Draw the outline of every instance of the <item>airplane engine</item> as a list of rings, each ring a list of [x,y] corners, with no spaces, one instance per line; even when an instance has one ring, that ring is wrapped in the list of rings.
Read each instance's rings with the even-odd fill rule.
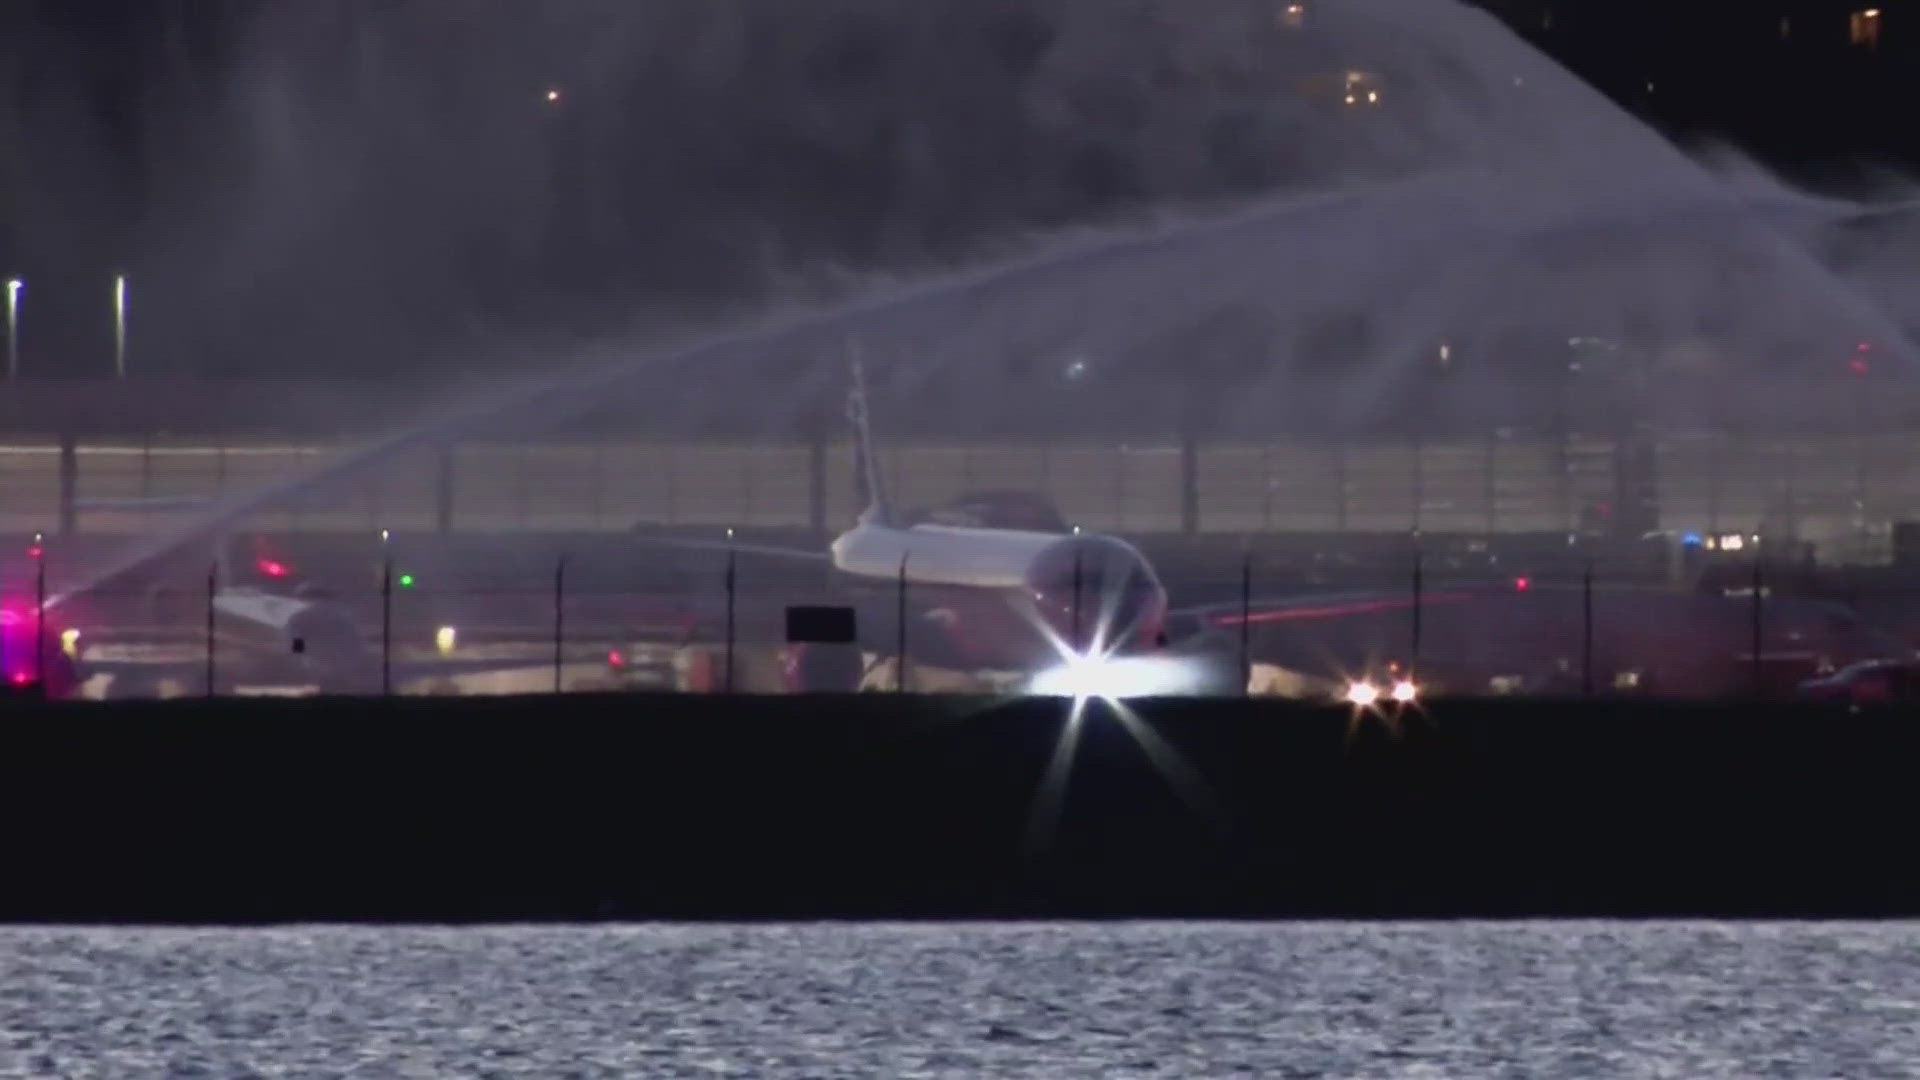
[[[1083,653],[1097,646],[1105,649],[1148,650],[1157,647],[1164,633],[1168,603],[1166,591],[1146,558],[1131,545],[1115,537],[1090,534],[1064,537],[1041,551],[1027,574],[1028,591],[1041,615],[1069,648]]]

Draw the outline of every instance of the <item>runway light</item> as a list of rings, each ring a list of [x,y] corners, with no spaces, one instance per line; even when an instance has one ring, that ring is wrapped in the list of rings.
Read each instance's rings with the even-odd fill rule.
[[[28,673],[23,671],[14,673],[11,677],[12,684],[17,687],[25,687],[31,684],[32,676]]]
[[[1526,576],[1521,576],[1514,579],[1515,590],[1519,592],[1525,592],[1530,591],[1531,585],[1531,579]]]
[[[1371,706],[1379,700],[1379,690],[1371,682],[1357,681],[1349,684],[1346,694],[1346,698],[1349,703],[1357,707],[1363,708]]]
[[[619,669],[625,667],[627,662],[626,658],[620,650],[615,649],[609,651],[607,658],[608,665],[612,668]]]
[[[435,638],[436,649],[443,657],[452,654],[457,646],[458,636],[457,629],[452,626],[442,626],[436,631]]]
[[[78,649],[81,633],[78,629],[70,628],[62,631],[60,638],[62,651],[71,658],[78,659]]]
[[[398,580],[400,587],[404,589],[412,589],[415,585],[415,576],[409,573],[403,573]]]
[[[1404,704],[1413,703],[1418,698],[1418,688],[1415,683],[1410,680],[1400,680],[1393,686],[1391,696],[1397,702]]]
[[[263,558],[256,561],[256,566],[260,573],[268,577],[278,579],[288,577],[289,570],[284,564],[271,559]]]

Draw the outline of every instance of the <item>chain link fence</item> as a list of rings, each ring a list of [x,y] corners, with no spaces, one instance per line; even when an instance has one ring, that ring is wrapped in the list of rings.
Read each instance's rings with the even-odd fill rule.
[[[822,571],[711,550],[671,557],[522,559],[480,571],[430,567],[375,553],[320,583],[264,557],[247,573],[181,564],[127,583],[64,595],[46,582],[51,555],[10,577],[0,610],[0,670],[17,689],[88,698],[192,697],[210,694],[499,694],[637,690],[776,693],[815,691],[1018,692],[1036,672],[1071,665],[1102,640],[1129,655],[1167,656],[1191,667],[1183,692],[1270,694],[1336,700],[1364,682],[1385,693],[1401,680],[1416,680],[1421,694],[1642,694],[1704,698],[1784,693],[1856,662],[1911,657],[1920,638],[1920,589],[1886,582],[1844,590],[1821,584],[1806,565],[1752,561],[1694,548],[1686,586],[1651,578],[1639,567],[1585,557],[1534,568],[1490,553],[1468,561],[1423,552],[1320,572],[1263,558],[1192,560],[1164,571],[1172,609],[1161,640],[1114,641],[1098,595],[1051,596],[1024,607],[1017,597],[939,589],[903,579],[851,588]],[[793,611],[845,610],[853,622],[851,641],[795,641]]]

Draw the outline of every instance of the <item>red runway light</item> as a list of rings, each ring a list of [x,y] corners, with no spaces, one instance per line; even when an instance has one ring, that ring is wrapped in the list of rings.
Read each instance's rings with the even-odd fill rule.
[[[275,560],[263,558],[256,561],[256,568],[265,576],[278,579],[288,576],[288,568],[283,564]]]
[[[608,662],[611,667],[618,668],[624,667],[626,663],[626,659],[620,651],[616,650],[611,650],[608,654]]]
[[[17,672],[11,676],[11,681],[14,686],[19,687],[24,687],[30,685],[32,678],[30,674],[25,672]]]
[[[1515,578],[1514,583],[1516,591],[1523,592],[1529,591],[1531,587],[1531,581],[1529,577],[1523,576]]]

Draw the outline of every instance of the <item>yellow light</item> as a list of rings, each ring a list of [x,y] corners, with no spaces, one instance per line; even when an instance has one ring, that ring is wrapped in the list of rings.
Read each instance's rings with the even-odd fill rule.
[[[62,651],[71,658],[78,659],[78,645],[82,633],[77,629],[69,628],[61,632],[60,638]]]
[[[436,631],[435,642],[437,650],[442,656],[450,655],[457,646],[457,629],[452,626],[442,626]]]
[[[1880,18],[1882,13],[1880,9],[1876,8],[1870,8],[1862,12],[1863,17],[1870,20]]]
[[[1379,99],[1379,95],[1377,91],[1369,91],[1367,95],[1367,100],[1371,103],[1378,103]]]
[[[1349,92],[1345,97],[1345,103],[1350,106],[1356,104],[1357,99],[1355,95]]]

